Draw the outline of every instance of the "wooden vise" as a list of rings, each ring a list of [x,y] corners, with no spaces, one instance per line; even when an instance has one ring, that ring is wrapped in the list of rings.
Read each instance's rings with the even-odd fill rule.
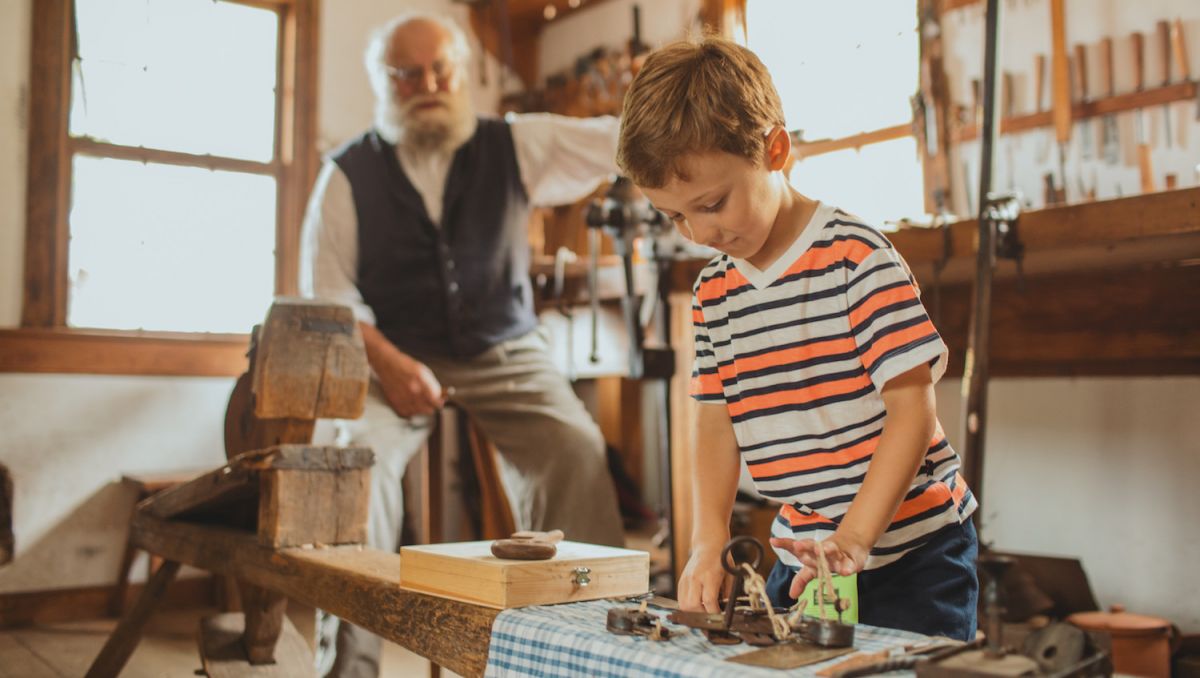
[[[138,506],[138,513],[171,523],[203,524],[254,532],[260,547],[270,549],[363,543],[366,539],[370,476],[373,454],[368,448],[311,446],[313,429],[317,418],[358,418],[363,411],[370,374],[361,334],[350,310],[344,306],[285,297],[273,303],[263,325],[255,327],[250,342],[248,370],[237,380],[225,413],[226,465],[148,499]],[[245,617],[238,655],[253,664],[274,664],[274,649],[285,627],[286,598],[282,594],[238,580]],[[135,608],[126,615],[93,665],[89,675],[116,675],[139,640],[143,624],[180,564],[167,561],[149,584]],[[218,639],[239,644],[238,633],[231,633],[229,614],[203,620],[201,631],[201,656],[207,668]],[[236,648],[220,647],[214,651],[227,661]],[[313,673],[310,659],[306,674]]]

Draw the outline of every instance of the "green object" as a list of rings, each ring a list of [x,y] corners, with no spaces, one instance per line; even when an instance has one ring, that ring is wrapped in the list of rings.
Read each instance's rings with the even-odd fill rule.
[[[859,604],[857,586],[857,573],[848,576],[832,575],[832,582],[838,597],[849,601],[849,608],[843,612],[840,617],[832,599],[825,603],[825,617],[838,620],[844,623],[857,623],[859,618]],[[814,579],[807,584],[801,598],[807,599],[808,603],[804,611],[804,616],[820,618],[821,614],[817,588],[819,579]]]

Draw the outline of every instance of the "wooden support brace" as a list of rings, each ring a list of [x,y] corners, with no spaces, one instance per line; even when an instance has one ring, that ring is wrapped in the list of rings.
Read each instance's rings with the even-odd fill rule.
[[[287,618],[283,616],[275,663],[255,665],[249,662],[243,647],[242,641],[245,624],[243,615],[238,613],[225,613],[204,618],[199,625],[199,649],[203,669],[208,678],[315,678],[315,669],[313,656],[308,644]]]
[[[118,676],[140,641],[146,623],[164,596],[167,587],[177,574],[180,568],[180,562],[175,560],[166,560],[155,573],[148,583],[132,609],[123,617],[86,674],[86,678],[106,678]]]
[[[288,598],[281,594],[243,581],[239,583],[245,617],[245,627],[242,640],[246,655],[250,663],[255,665],[275,663],[275,647],[283,627]]]

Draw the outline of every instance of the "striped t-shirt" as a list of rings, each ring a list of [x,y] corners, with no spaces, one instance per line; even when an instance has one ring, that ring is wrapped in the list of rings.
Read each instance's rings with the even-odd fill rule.
[[[914,280],[892,245],[880,232],[845,213],[820,203],[811,221],[789,249],[765,271],[723,254],[705,266],[693,289],[693,320],[696,352],[691,392],[701,403],[724,403],[732,420],[738,446],[759,492],[783,505],[772,529],[773,537],[824,539],[833,533],[858,491],[882,431],[886,413],[881,392],[887,381],[923,363],[930,364],[935,383],[945,370],[947,349],[922,306]],[[941,527],[963,521],[977,505],[959,472],[960,461],[938,424],[921,466],[887,531],[871,550],[866,569],[882,567],[924,543]],[[800,565],[792,553],[776,549],[784,564]]]

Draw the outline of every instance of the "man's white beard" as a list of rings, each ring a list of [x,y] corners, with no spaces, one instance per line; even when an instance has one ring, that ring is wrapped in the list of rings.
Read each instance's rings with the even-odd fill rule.
[[[474,133],[475,115],[468,94],[464,88],[452,93],[439,92],[434,94],[416,96],[401,105],[394,96],[377,100],[376,107],[375,124],[381,136],[390,143],[419,152],[449,152],[458,148]],[[443,106],[418,110],[416,106],[433,101],[441,102]]]

